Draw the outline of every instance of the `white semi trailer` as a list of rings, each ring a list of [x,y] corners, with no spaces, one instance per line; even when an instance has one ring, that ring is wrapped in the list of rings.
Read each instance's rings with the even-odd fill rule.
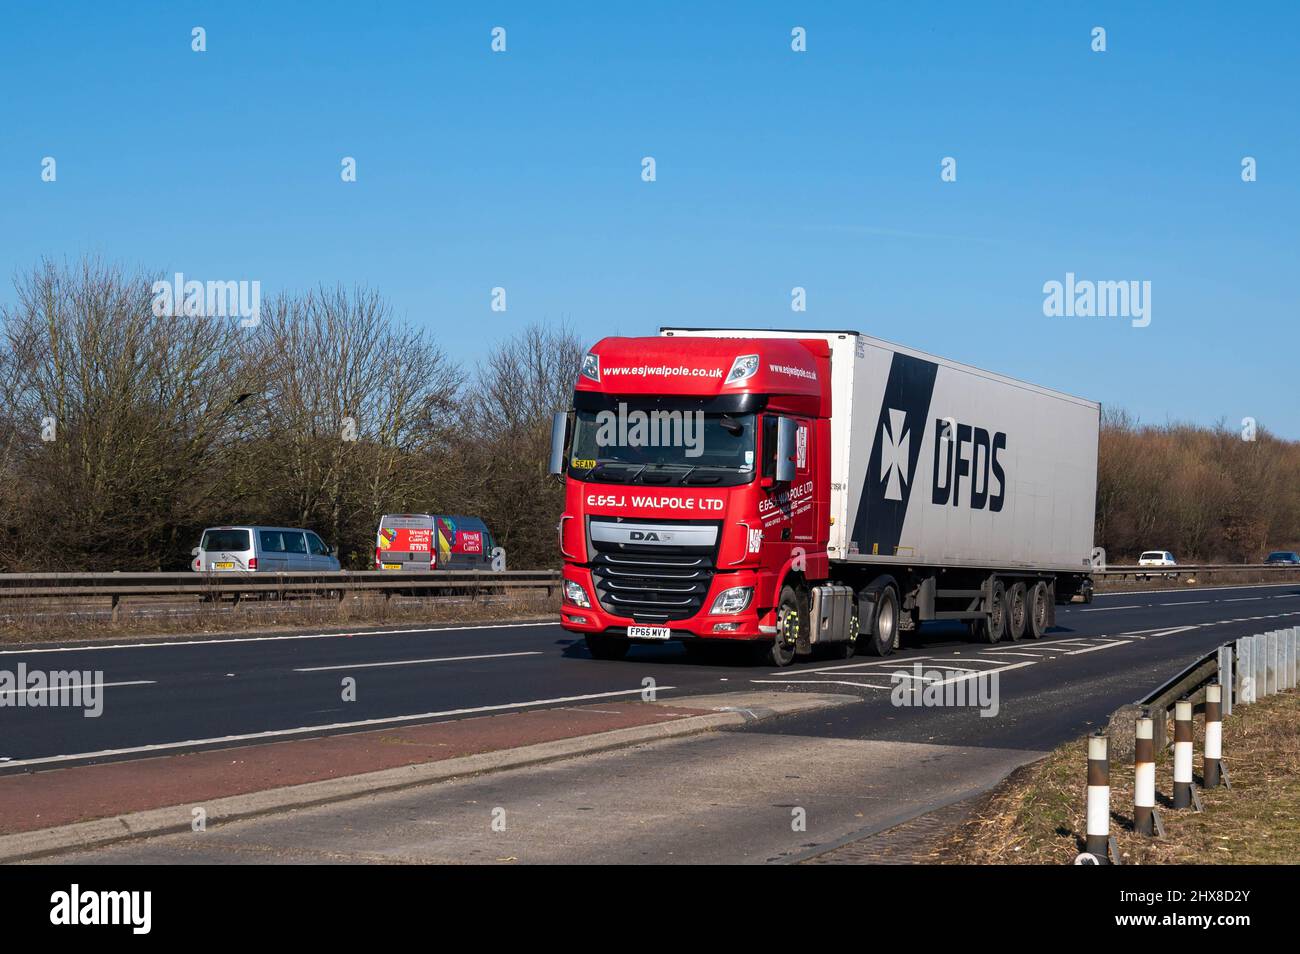
[[[607,338],[592,348],[575,391],[576,432],[557,431],[555,466],[570,476],[562,533],[567,588],[583,611],[565,606],[561,620],[609,656],[636,639],[748,639],[779,665],[823,642],[883,654],[892,650],[900,633],[929,620],[961,620],[986,642],[1040,635],[1055,622],[1055,604],[1090,595],[1100,405],[1096,403],[849,331],[664,328],[657,338]],[[598,447],[591,440],[596,415],[614,408],[695,410],[729,428],[705,447],[707,467],[678,448]],[[681,567],[696,566],[686,587]]]

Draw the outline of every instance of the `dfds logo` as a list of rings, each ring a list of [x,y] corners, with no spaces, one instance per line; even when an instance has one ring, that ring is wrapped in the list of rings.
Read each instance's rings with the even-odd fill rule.
[[[971,509],[986,509],[998,513],[1003,508],[1006,494],[1005,473],[998,459],[999,452],[1006,449],[1007,439],[1005,432],[991,433],[986,429],[956,422],[950,418],[940,418],[935,421],[935,458],[932,502],[937,505],[961,505],[963,480],[968,477],[967,503]],[[992,493],[991,480],[997,480],[997,493]]]

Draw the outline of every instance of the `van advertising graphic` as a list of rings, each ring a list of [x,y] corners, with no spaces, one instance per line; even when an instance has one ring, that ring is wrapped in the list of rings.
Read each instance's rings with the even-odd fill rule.
[[[400,552],[427,553],[431,552],[432,530],[427,528],[383,527],[380,531],[378,537],[378,545],[381,550]]]

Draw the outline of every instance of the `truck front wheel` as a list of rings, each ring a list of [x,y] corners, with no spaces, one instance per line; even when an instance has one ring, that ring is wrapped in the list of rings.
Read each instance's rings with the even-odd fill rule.
[[[786,585],[781,590],[776,616],[777,631],[773,640],[760,646],[759,659],[761,664],[782,667],[790,665],[795,659],[797,642],[805,633],[808,616],[808,602],[806,593],[802,588]]]

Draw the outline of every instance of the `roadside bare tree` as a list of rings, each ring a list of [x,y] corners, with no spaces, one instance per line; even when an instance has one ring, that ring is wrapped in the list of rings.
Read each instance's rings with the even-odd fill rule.
[[[17,302],[2,311],[11,418],[24,458],[18,470],[25,495],[21,563],[45,567],[91,563],[93,568],[159,567],[176,558],[186,526],[224,489],[220,473],[211,467],[214,448],[232,435],[239,412],[237,397],[249,387],[251,368],[234,322],[153,314],[150,276],[88,260],[63,268],[47,261],[16,281]]]
[[[483,516],[516,567],[556,566],[555,527],[563,508],[563,484],[546,473],[552,412],[569,407],[585,345],[564,325],[533,324],[511,339],[499,344],[478,368],[474,384],[464,399],[463,459],[471,463],[463,478],[467,492],[464,509]]]
[[[389,303],[372,289],[321,288],[300,297],[283,296],[272,302],[259,330],[259,344],[266,356],[264,389],[257,403],[261,421],[259,444],[264,454],[251,467],[261,475],[269,508],[293,524],[317,528],[355,563],[364,563],[362,540],[372,537],[380,512],[420,498],[429,469],[417,458],[434,452],[454,415],[462,373],[423,333],[395,321]]]

